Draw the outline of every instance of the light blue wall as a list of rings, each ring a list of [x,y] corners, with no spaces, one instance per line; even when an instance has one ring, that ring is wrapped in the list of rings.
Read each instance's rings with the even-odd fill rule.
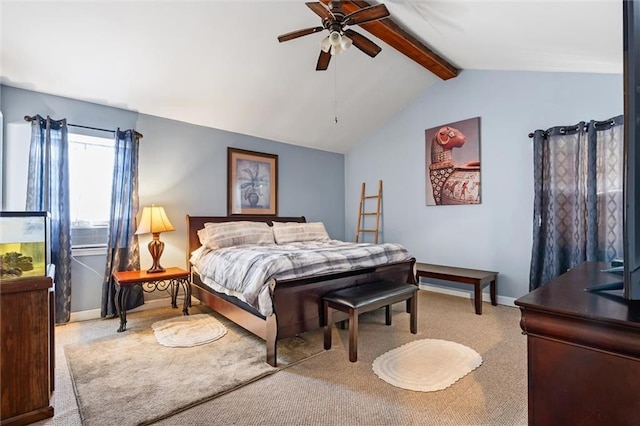
[[[160,236],[166,244],[162,265],[185,266],[185,218],[186,213],[224,215],[226,211],[226,147],[230,146],[279,155],[279,214],[284,215],[306,215],[309,221],[322,220],[333,238],[354,240],[361,184],[366,181],[368,192],[375,191],[379,178],[384,182],[381,228],[381,240],[403,243],[420,261],[499,271],[499,295],[515,298],[527,293],[532,229],[533,180],[532,169],[532,140],[526,136],[531,130],[592,119],[602,120],[623,113],[622,75],[477,71],[463,71],[457,78],[434,84],[413,103],[344,156],[198,126],[137,113],[8,87],[0,85],[0,108],[4,115],[3,209],[22,209],[26,176],[25,152],[29,130],[22,116],[38,113],[56,118],[67,117],[69,122],[104,128],[135,128],[144,134],[140,148],[140,205],[163,204],[177,231]],[[441,124],[478,116],[481,122],[482,205],[425,207],[425,149],[424,130]],[[143,264],[151,263],[147,252],[142,249]]]
[[[308,221],[323,221],[330,236],[337,239],[344,238],[344,155],[310,149],[194,125],[142,114],[136,128],[144,135],[140,147],[140,206],[154,204],[164,206],[177,232],[161,234],[161,238],[166,244],[162,264],[185,265],[186,215],[227,215],[227,146],[278,155],[278,211],[280,216],[305,216]],[[148,253],[142,252],[143,260]]]
[[[2,179],[3,196],[2,209],[7,210],[24,210],[30,126],[22,118],[26,115],[48,115],[56,119],[67,118],[69,123],[108,129],[135,129],[144,135],[140,144],[139,185],[140,205],[163,205],[177,232],[162,233],[161,239],[166,244],[162,259],[162,266],[186,267],[186,215],[226,215],[227,146],[279,155],[279,186],[278,190],[279,216],[306,216],[308,221],[323,221],[332,238],[343,239],[345,226],[344,209],[344,155],[301,147],[137,113],[123,109],[115,108],[0,85],[1,94],[0,109],[4,115],[4,137]],[[74,273],[84,282],[78,282],[73,277],[72,311],[95,309],[99,306],[91,295],[100,292],[101,280],[95,273],[74,262],[74,272],[78,267],[84,270]],[[151,260],[146,245],[150,236],[140,236],[142,265],[151,265]],[[90,257],[81,257],[81,261],[97,270],[105,268]]]
[[[383,199],[382,240],[403,243],[418,260],[423,262],[499,271],[498,294],[514,299],[527,293],[532,237],[533,193],[532,141],[527,134],[536,129],[593,119],[604,120],[623,113],[623,75],[478,71],[464,71],[456,78],[438,83],[428,89],[414,102],[394,118],[387,122],[370,137],[362,141],[346,155],[346,235],[354,237],[361,184],[366,181],[368,188],[374,188],[380,178],[384,182]],[[473,117],[480,117],[482,204],[470,206],[425,206],[425,129]]]

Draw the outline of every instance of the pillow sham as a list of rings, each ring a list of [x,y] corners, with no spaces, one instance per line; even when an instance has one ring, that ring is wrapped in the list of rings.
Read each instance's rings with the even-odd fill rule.
[[[202,235],[198,231],[198,236],[204,241],[203,245],[213,250],[221,248],[247,244],[274,244],[274,239],[273,232],[267,224],[262,222],[238,221],[236,222],[210,223],[205,223],[205,227]]]
[[[207,234],[205,228],[203,228],[199,230],[198,229],[197,233],[200,243],[202,246],[206,246],[207,236]]]
[[[293,222],[273,222],[273,234],[277,244],[284,244],[293,242],[316,241],[324,241],[331,240],[322,222],[301,223]]]

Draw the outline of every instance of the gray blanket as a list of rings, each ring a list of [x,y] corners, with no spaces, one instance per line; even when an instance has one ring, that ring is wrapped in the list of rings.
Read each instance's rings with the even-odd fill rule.
[[[216,291],[235,296],[257,309],[262,315],[269,316],[273,312],[269,288],[275,285],[275,280],[292,279],[315,275],[346,271],[408,260],[412,257],[402,245],[392,243],[376,244],[362,243],[358,244],[334,240],[317,242],[299,242],[282,245],[247,245],[211,250],[202,247],[193,253],[191,261],[204,282]]]

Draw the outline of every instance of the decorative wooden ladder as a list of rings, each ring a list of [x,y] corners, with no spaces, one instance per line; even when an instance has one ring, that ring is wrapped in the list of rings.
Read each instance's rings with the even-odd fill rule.
[[[382,180],[379,180],[377,195],[366,195],[365,190],[365,182],[362,183],[362,187],[358,217],[357,226],[356,243],[359,242],[360,233],[375,233],[375,237],[374,243],[378,244],[379,223],[382,195]],[[375,216],[375,229],[365,229],[365,216]],[[375,211],[368,211],[364,208],[367,203],[364,202],[368,199],[377,199]]]

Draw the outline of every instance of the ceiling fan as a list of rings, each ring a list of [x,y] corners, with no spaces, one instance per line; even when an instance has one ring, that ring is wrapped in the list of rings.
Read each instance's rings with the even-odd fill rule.
[[[329,1],[328,4],[317,2],[310,2],[304,3],[322,19],[322,25],[290,32],[279,36],[278,41],[283,42],[325,30],[329,30],[329,35],[322,40],[320,53],[316,67],[316,71],[327,70],[332,55],[338,54],[348,49],[352,44],[357,48],[371,57],[375,57],[381,50],[379,46],[364,36],[347,27],[367,23],[389,17],[389,12],[384,4],[373,5],[362,8],[347,14],[341,7],[341,1]]]

